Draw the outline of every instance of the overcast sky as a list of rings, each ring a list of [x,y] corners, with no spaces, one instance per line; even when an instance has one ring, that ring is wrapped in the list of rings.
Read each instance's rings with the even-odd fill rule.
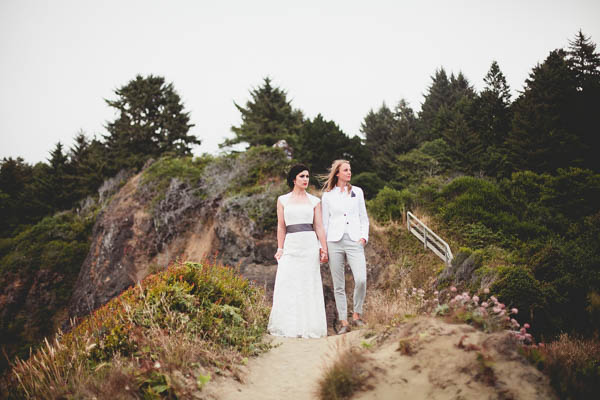
[[[515,97],[533,67],[554,49],[566,46],[580,28],[598,44],[600,40],[600,0],[551,1],[514,0],[492,1],[383,1],[273,0],[217,1],[83,0],[63,1],[0,0],[0,157],[20,156],[30,163],[45,160],[56,141],[70,147],[74,137],[81,129],[90,136],[105,134],[105,124],[116,116],[103,100],[116,98],[113,91],[138,75],[159,74],[174,84],[196,126],[190,131],[203,141],[194,153],[218,152],[218,143],[231,134],[230,126],[239,124],[241,118],[233,103],[246,104],[250,89],[259,86],[267,75],[276,85],[286,90],[293,105],[311,118],[320,113],[337,123],[347,135],[360,134],[360,125],[365,115],[385,102],[392,107],[403,97],[418,112],[432,75],[441,65],[449,72],[463,72],[477,90],[482,88],[483,78],[493,59],[498,61]]]

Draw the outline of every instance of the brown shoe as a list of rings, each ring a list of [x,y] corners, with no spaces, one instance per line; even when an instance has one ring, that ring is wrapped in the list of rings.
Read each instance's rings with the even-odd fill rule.
[[[347,333],[351,331],[350,325],[345,325],[347,326],[342,326],[342,327],[338,332],[339,335]]]
[[[361,320],[363,319],[355,319],[354,321],[353,319],[353,324],[358,327],[362,327],[366,324]]]

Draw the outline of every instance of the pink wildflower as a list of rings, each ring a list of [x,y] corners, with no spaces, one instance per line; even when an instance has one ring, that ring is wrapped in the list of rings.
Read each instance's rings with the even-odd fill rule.
[[[523,334],[527,333],[526,332],[526,328],[524,327],[520,329],[520,332]]]
[[[518,327],[521,325],[517,322],[519,321],[516,321],[514,318],[510,320],[512,324],[516,327]]]
[[[500,316],[504,316],[506,313],[507,312],[503,309],[502,308],[499,314]]]
[[[497,304],[498,302],[497,298],[495,296],[492,296],[491,295],[490,300]]]
[[[479,297],[475,295],[475,296],[472,297],[473,302],[477,304],[479,301]]]
[[[436,296],[440,293],[437,291],[438,290],[434,291],[434,295]]]
[[[500,308],[496,306],[497,307],[493,307],[493,311],[496,313],[500,313],[501,309]]]
[[[483,302],[482,301],[481,306],[486,308],[490,305],[486,302]]]
[[[450,288],[451,293],[452,292],[456,292],[457,290],[457,288],[453,286]]]
[[[490,292],[489,288],[485,288],[484,291],[485,294],[489,294]]]
[[[529,329],[530,328],[530,324],[526,323],[522,326],[526,329]]]
[[[518,309],[516,308],[512,308],[511,311],[511,313],[516,314],[518,314]]]
[[[505,305],[503,303],[499,303],[498,305],[501,309],[505,309]]]

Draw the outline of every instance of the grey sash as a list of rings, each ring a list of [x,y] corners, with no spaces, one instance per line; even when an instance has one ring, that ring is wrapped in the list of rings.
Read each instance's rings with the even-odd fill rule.
[[[297,224],[287,225],[286,228],[286,233],[293,233],[307,231],[314,231],[313,224],[305,223],[303,224]]]

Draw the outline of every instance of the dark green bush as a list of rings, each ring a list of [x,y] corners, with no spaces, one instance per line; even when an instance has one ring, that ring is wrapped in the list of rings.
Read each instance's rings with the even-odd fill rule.
[[[404,213],[412,206],[415,196],[406,189],[399,191],[386,186],[378,193],[376,197],[368,202],[368,207],[371,214],[376,220],[381,222],[398,221],[402,221]]]
[[[523,323],[527,322],[532,323],[532,332],[540,332],[540,327],[535,325],[532,320],[538,312],[548,313],[547,304],[547,295],[544,291],[543,286],[534,276],[528,268],[523,266],[506,266],[498,268],[498,280],[496,280],[490,289],[498,298],[502,302],[509,308],[516,307],[519,311],[517,319]]]
[[[365,197],[365,199],[369,200],[376,196],[379,191],[384,187],[385,183],[382,179],[378,177],[376,173],[372,172],[363,172],[359,174],[352,177],[352,184],[357,186],[363,189]]]

